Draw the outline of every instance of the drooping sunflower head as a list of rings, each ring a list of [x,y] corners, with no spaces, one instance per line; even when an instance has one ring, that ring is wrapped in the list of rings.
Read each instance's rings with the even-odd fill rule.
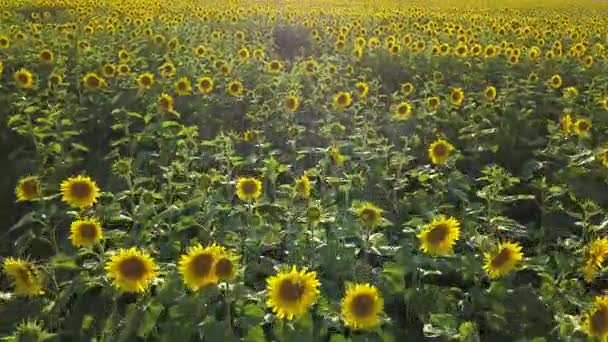
[[[343,110],[347,108],[351,105],[352,101],[351,93],[347,92],[338,92],[340,93],[335,94],[333,98],[333,103],[335,107],[341,110]]]
[[[234,81],[229,82],[226,90],[229,95],[237,97],[242,95],[244,90],[243,84],[238,80],[232,80]]]
[[[238,198],[244,201],[249,201],[257,199],[261,195],[262,189],[262,182],[255,178],[242,177],[237,180],[236,185],[236,191]]]
[[[174,87],[175,91],[176,92],[178,96],[185,96],[191,94],[192,90],[191,81],[187,78],[189,77],[184,76],[177,80]]]
[[[460,106],[462,103],[464,99],[464,90],[461,88],[452,88],[450,95],[450,99],[452,104],[456,106]]]
[[[8,258],[4,260],[3,267],[3,271],[10,280],[14,288],[14,292],[18,295],[31,297],[41,295],[43,292],[43,281],[36,267],[31,263],[25,260],[12,258]]]
[[[189,248],[186,254],[182,255],[179,262],[178,268],[186,286],[187,286],[194,291],[196,291],[208,285],[217,283],[218,277],[214,271],[219,257],[224,254],[224,249],[214,244],[209,246],[204,247],[198,244]]]
[[[367,83],[363,82],[358,82],[355,86],[356,92],[358,97],[363,98],[365,98],[367,95],[369,91],[369,86]]]
[[[95,73],[93,72],[89,72],[82,77],[82,82],[85,89],[90,90],[96,90],[105,87],[106,83],[106,81]]]
[[[439,139],[432,143],[429,147],[428,151],[429,157],[433,163],[437,165],[442,164],[447,160],[454,148],[455,147],[445,140]]]
[[[315,301],[319,293],[319,289],[320,283],[315,272],[309,272],[305,269],[298,271],[294,265],[290,272],[281,272],[267,279],[267,304],[280,319],[292,320],[301,317]]]
[[[71,177],[63,181],[60,188],[62,196],[62,201],[73,207],[77,207],[83,209],[93,206],[96,202],[100,194],[100,191],[95,182],[89,176],[78,175],[80,176]]]
[[[296,112],[299,107],[300,103],[300,101],[298,97],[294,95],[289,95],[285,98],[284,103],[284,107],[287,112],[292,113]]]
[[[144,292],[155,278],[157,274],[157,267],[153,259],[146,253],[135,248],[119,249],[117,253],[111,256],[105,267],[108,276],[112,281],[113,285],[120,290],[124,292]]]
[[[375,205],[369,202],[364,202],[353,208],[361,223],[369,227],[375,227],[382,223],[383,217],[383,210]]]
[[[22,68],[20,69],[14,73],[14,81],[18,88],[23,89],[33,89],[34,87],[34,76],[29,70]]]
[[[582,320],[582,325],[586,333],[591,337],[597,337],[604,338],[608,336],[608,296],[599,296],[595,298],[593,306],[583,315]]]
[[[562,85],[562,79],[560,75],[558,74],[554,74],[549,80],[549,86],[555,89],[557,89],[561,87]]]
[[[94,245],[100,241],[103,237],[102,227],[100,222],[96,218],[90,217],[92,218],[83,218],[72,222],[70,229],[70,239],[73,245],[77,247],[89,247]]]
[[[341,304],[341,312],[346,325],[355,329],[370,329],[378,326],[381,322],[381,316],[383,309],[383,300],[378,290],[375,286],[368,284],[358,284],[354,285],[349,285],[343,298]]]
[[[592,127],[591,120],[587,118],[578,118],[574,123],[572,127],[575,134],[579,136],[584,137],[589,135]]]
[[[484,97],[485,97],[487,101],[491,101],[495,100],[497,93],[496,89],[495,87],[490,85],[489,87],[488,85],[484,91]]]
[[[310,197],[311,189],[312,188],[311,183],[307,175],[303,175],[303,176],[297,179],[296,180],[294,189],[297,196],[303,198],[308,198]]]
[[[18,202],[27,201],[35,201],[39,200],[42,196],[42,189],[39,178],[35,176],[28,176],[19,180],[15,189],[15,192]]]
[[[149,73],[141,73],[137,78],[137,83],[139,88],[147,90],[151,89],[155,82],[154,75],[155,74]]]
[[[166,93],[162,93],[159,97],[158,101],[158,105],[161,111],[166,112],[171,112],[174,108],[174,100],[172,96]]]
[[[455,218],[451,217],[440,216],[440,217],[435,218],[428,224],[424,226],[418,236],[421,246],[421,250],[425,253],[432,255],[450,255],[453,251],[453,246],[460,236],[460,223]]]
[[[202,94],[208,94],[212,92],[214,88],[214,82],[212,78],[210,77],[201,77],[198,81],[197,85],[198,91]]]
[[[392,114],[391,120],[396,121],[403,121],[407,120],[411,117],[413,109],[412,105],[408,102],[404,101],[395,106],[393,112],[393,116]]]
[[[500,278],[514,270],[523,258],[522,247],[516,242],[505,241],[500,243],[499,243],[495,250],[490,253],[484,253],[485,263],[483,267],[490,279]]]
[[[215,264],[214,265],[213,272],[219,281],[224,281],[226,282],[234,279],[236,275],[239,266],[239,258],[233,253],[224,249],[222,249],[220,253],[217,255]]]

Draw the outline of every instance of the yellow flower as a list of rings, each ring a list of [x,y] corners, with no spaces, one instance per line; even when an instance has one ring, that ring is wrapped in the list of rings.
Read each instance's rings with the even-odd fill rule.
[[[249,50],[245,47],[243,48],[241,48],[238,52],[239,59],[240,59],[243,61],[249,60],[250,54]]]
[[[8,258],[4,260],[3,267],[3,272],[9,279],[14,287],[14,291],[16,295],[31,297],[41,295],[43,292],[43,285],[41,276],[35,266],[31,263],[25,260],[12,258]]]
[[[124,49],[121,49],[118,53],[118,57],[121,62],[125,62],[125,61],[129,60],[130,57],[128,51]]]
[[[140,89],[144,89],[147,90],[151,89],[155,82],[154,75],[151,73],[143,73],[137,77],[137,83]]]
[[[195,51],[195,55],[200,58],[205,57],[207,53],[207,48],[204,46],[200,46],[196,47],[194,51]]]
[[[92,246],[99,242],[103,237],[102,227],[99,221],[95,218],[84,218],[72,222],[70,229],[70,239],[73,245],[77,247],[87,247]]]
[[[95,73],[93,72],[89,72],[83,76],[82,81],[85,88],[85,89],[92,90],[96,90],[100,88],[105,87],[106,83],[106,81]]]
[[[583,271],[586,281],[590,282],[594,280],[596,271],[602,268],[605,260],[608,255],[608,238],[601,238],[595,240],[588,246],[584,262]]]
[[[162,93],[159,97],[158,102],[159,107],[161,111],[165,112],[169,112],[173,111],[174,107],[174,100],[172,96],[166,93]]]
[[[276,74],[280,72],[283,68],[283,64],[279,61],[277,60],[273,60],[268,63],[267,64],[266,68],[268,72],[272,74]]]
[[[0,49],[8,49],[10,46],[10,40],[8,37],[0,35]]]
[[[254,49],[253,53],[253,57],[257,60],[263,60],[264,56],[265,58],[265,53],[263,49]]]
[[[39,61],[44,64],[49,64],[53,62],[54,58],[53,53],[48,49],[44,49],[39,52]]]
[[[105,267],[108,276],[112,281],[113,285],[123,292],[144,292],[157,275],[157,267],[153,259],[146,253],[134,248],[128,249],[119,249],[117,253],[111,256]]]
[[[552,76],[551,77],[549,80],[549,84],[552,88],[557,89],[561,87],[562,85],[562,79],[560,75],[558,74],[556,74]]]
[[[522,247],[518,243],[506,241],[501,243],[497,246],[496,250],[491,253],[484,253],[485,261],[483,268],[491,279],[499,278],[511,272],[523,258],[523,254],[521,251]]]
[[[608,168],[608,148],[603,148],[597,155],[597,159],[601,162],[604,167]]]
[[[599,296],[595,298],[593,306],[583,315],[581,324],[585,332],[591,337],[597,337],[604,338],[608,337],[608,296]]]
[[[450,217],[441,216],[433,219],[432,222],[423,227],[422,231],[418,235],[421,245],[421,250],[426,253],[432,255],[448,255],[453,253],[453,246],[460,236],[460,223],[455,218]]]
[[[458,57],[459,58],[463,58],[467,56],[468,54],[468,48],[466,45],[462,44],[458,44],[454,50],[454,56]]]
[[[450,154],[454,149],[453,145],[443,139],[439,139],[431,144],[428,150],[429,157],[433,163],[438,165],[444,163],[448,158]]]
[[[307,312],[309,308],[315,301],[319,293],[319,289],[320,283],[315,272],[308,272],[304,269],[297,271],[296,266],[293,266],[290,272],[281,272],[267,279],[267,304],[280,319],[285,319],[292,320],[301,316]]]
[[[201,77],[198,81],[197,85],[198,91],[202,94],[208,94],[212,92],[214,88],[214,82],[212,78],[208,77]]]
[[[191,82],[188,78],[184,76],[179,79],[175,84],[175,92],[176,92],[178,96],[185,96],[191,94],[192,90]]]
[[[569,99],[573,99],[577,97],[579,93],[577,89],[575,87],[569,86],[571,87],[566,87],[563,92],[563,94],[564,98]]]
[[[14,79],[17,86],[21,89],[30,89],[34,88],[34,79],[33,75],[29,70],[22,68],[15,72],[14,75]]]
[[[80,176],[71,177],[61,183],[62,201],[73,207],[77,207],[83,209],[93,206],[98,199],[100,191],[95,182],[90,177],[79,175]]]
[[[343,110],[347,108],[351,105],[352,101],[351,94],[348,92],[340,92],[336,94],[335,94],[333,98],[333,103],[335,107],[341,110]]]
[[[579,118],[574,122],[573,127],[573,132],[577,135],[582,137],[587,136],[588,136],[592,127],[591,120],[587,118]]]
[[[257,138],[257,134],[256,132],[251,130],[248,130],[244,132],[243,136],[243,140],[246,142],[254,142]]]
[[[381,321],[380,317],[383,311],[383,300],[378,290],[375,286],[368,284],[357,284],[353,285],[349,285],[343,298],[341,304],[341,313],[346,325],[355,329],[370,329],[379,325]]]
[[[119,76],[126,76],[130,74],[131,73],[131,69],[129,65],[124,63],[120,64],[119,64],[117,68]]]
[[[490,58],[495,58],[498,52],[498,48],[492,45],[487,45],[484,50],[484,57],[489,59]]]
[[[308,198],[310,197],[311,189],[311,183],[307,175],[304,175],[295,181],[295,191],[298,196],[302,198]]]
[[[307,76],[311,76],[316,74],[318,70],[318,64],[316,61],[311,59],[311,60],[306,61],[305,66],[304,64],[305,71],[304,71]]]
[[[402,102],[395,106],[394,108],[393,115],[390,120],[399,121],[403,121],[407,120],[411,117],[412,113],[412,107],[410,103],[406,102]]]
[[[380,208],[369,202],[363,202],[353,210],[357,215],[362,223],[367,226],[372,228],[380,224],[382,221],[383,210]]]
[[[102,71],[103,76],[107,78],[111,78],[115,76],[116,72],[116,68],[114,64],[107,64],[103,66]]]
[[[238,267],[238,256],[229,251],[222,248],[219,254],[217,255],[215,264],[214,265],[213,272],[219,281],[229,281],[235,278]]]
[[[285,107],[286,111],[292,113],[296,112],[299,107],[300,101],[298,97],[294,95],[290,95],[285,98],[284,105],[284,109]]]
[[[402,84],[400,88],[401,92],[406,96],[408,96],[414,92],[415,88],[413,84],[408,82],[403,84]]]
[[[436,110],[440,104],[440,100],[439,97],[434,96],[426,99],[425,103],[428,111],[432,111],[431,112]]]
[[[493,86],[487,86],[485,90],[484,91],[484,96],[488,101],[492,101],[496,98],[497,92],[495,87]]]
[[[451,91],[450,95],[451,103],[456,106],[460,106],[462,103],[464,99],[464,92],[462,88],[453,88]]]
[[[173,77],[176,73],[176,69],[172,62],[165,62],[159,67],[159,71],[162,76],[166,78],[168,78]]]
[[[196,291],[208,285],[218,283],[218,278],[214,271],[218,258],[223,250],[222,248],[214,244],[209,246],[204,247],[198,244],[189,248],[187,253],[181,256],[178,267],[179,271],[183,278],[185,284],[194,291]]]
[[[229,83],[226,90],[229,95],[237,97],[242,95],[244,90],[244,88],[242,84],[239,80],[234,80],[230,82]]]
[[[357,96],[361,98],[365,98],[367,96],[369,89],[369,87],[367,83],[363,82],[358,82],[355,87],[357,94]]]
[[[261,195],[262,187],[262,182],[255,178],[248,178],[242,177],[237,180],[236,185],[236,190],[238,198],[244,201],[248,201],[256,199]]]
[[[600,101],[601,106],[602,106],[605,111],[608,111],[608,96],[606,97]],[[0,76],[1,74],[1,66],[0,68]]]
[[[568,113],[567,113],[560,118],[560,124],[562,131],[566,134],[568,134],[572,133],[573,123],[571,115]]]
[[[16,197],[18,202],[29,201],[38,201],[42,196],[42,188],[38,177],[34,176],[28,176],[19,180],[15,190]]]

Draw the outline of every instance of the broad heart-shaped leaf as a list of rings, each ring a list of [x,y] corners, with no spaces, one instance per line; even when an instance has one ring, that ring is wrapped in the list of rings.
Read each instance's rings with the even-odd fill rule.
[[[234,334],[232,329],[227,321],[216,321],[213,319],[207,319],[202,325],[203,340],[208,341],[238,342],[239,338]]]
[[[405,278],[404,280],[405,272],[405,265],[399,264],[401,263],[388,263],[384,265],[382,272],[383,277],[385,280],[387,285],[392,291],[397,293],[402,291],[405,287]]]
[[[160,303],[156,301],[153,301],[147,305],[139,326],[137,330],[137,336],[142,338],[146,338],[156,325],[158,319],[165,307]]]

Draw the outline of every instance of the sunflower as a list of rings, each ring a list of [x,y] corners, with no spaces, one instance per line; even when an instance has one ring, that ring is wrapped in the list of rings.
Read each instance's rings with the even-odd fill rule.
[[[0,35],[0,49],[8,49],[10,46],[10,40],[8,37]]]
[[[131,73],[131,69],[129,65],[125,63],[120,63],[117,68],[119,76],[127,76]]]
[[[337,167],[341,167],[344,163],[346,161],[346,157],[340,152],[340,148],[336,146],[332,146],[330,149],[330,155],[333,162]]]
[[[430,97],[425,100],[425,103],[427,110],[431,112],[434,111],[439,107],[440,103],[440,98],[435,96],[431,97]]]
[[[369,86],[367,83],[363,82],[359,82],[355,85],[355,89],[358,97],[361,98],[365,98],[367,95],[369,91]]]
[[[146,253],[134,248],[128,249],[119,249],[117,253],[111,256],[109,261],[105,267],[108,277],[112,279],[113,285],[123,292],[144,292],[150,283],[157,275],[157,267],[153,259]]]
[[[202,77],[198,80],[197,84],[197,88],[200,94],[208,94],[212,92],[214,88],[214,82],[212,78],[208,77]]]
[[[444,215],[434,218],[431,223],[427,224],[418,235],[421,245],[421,250],[426,253],[432,255],[447,255],[453,253],[453,246],[460,236],[460,223],[453,217],[446,218]]]
[[[205,57],[207,53],[207,48],[204,46],[199,46],[194,49],[194,51],[196,56],[200,58]]]
[[[298,97],[294,95],[288,95],[285,99],[283,105],[286,111],[290,113],[292,113],[296,112],[299,107],[300,103],[300,101]]]
[[[49,82],[53,87],[53,85],[55,86],[60,85],[63,81],[62,75],[60,74],[54,73],[49,76]]]
[[[33,89],[34,87],[34,79],[33,75],[29,70],[22,68],[20,69],[14,73],[14,80],[17,86],[21,89]]]
[[[347,287],[345,295],[341,302],[341,312],[345,322],[346,326],[356,329],[370,329],[378,326],[381,322],[380,316],[383,310],[383,300],[378,290],[375,286],[368,284],[352,284]]]
[[[144,74],[140,74],[137,78],[137,83],[139,88],[143,90],[147,90],[151,89],[155,82],[154,74],[150,73],[142,73]]]
[[[174,109],[174,100],[172,96],[166,93],[162,93],[159,97],[158,99],[158,103],[159,107],[162,112],[172,112]]]
[[[566,87],[563,92],[563,97],[566,99],[571,99],[569,100],[575,99],[578,95],[579,93],[576,87],[569,86],[571,87]]]
[[[406,82],[400,86],[400,91],[406,96],[408,96],[414,92],[415,88],[413,84],[408,82]]]
[[[463,58],[467,56],[468,54],[468,49],[467,45],[463,44],[458,44],[454,50],[454,56],[458,58]]]
[[[555,89],[557,89],[561,87],[562,85],[562,79],[560,75],[558,74],[554,74],[549,80],[549,86]]]
[[[584,314],[583,313],[581,324],[585,332],[591,337],[600,337],[602,340],[608,337],[608,296],[599,296],[595,298],[593,306]]]
[[[572,116],[568,113],[563,115],[560,119],[560,126],[562,130],[565,134],[569,134],[572,133],[573,127],[573,123]]]
[[[429,146],[428,151],[429,157],[434,164],[442,164],[446,161],[450,154],[454,150],[454,146],[445,140],[439,139],[434,142]]]
[[[312,188],[311,183],[307,175],[303,175],[303,176],[297,179],[295,183],[295,187],[294,187],[296,195],[302,198],[308,198],[310,197],[311,189]]]
[[[589,282],[593,281],[596,271],[602,268],[606,259],[608,255],[608,238],[601,238],[593,241],[587,248],[583,269],[583,273],[586,281]]]
[[[178,267],[179,271],[183,278],[185,284],[194,291],[196,291],[208,285],[217,283],[218,278],[214,271],[218,258],[223,250],[222,248],[214,244],[209,246],[203,247],[200,243],[189,248],[186,254],[181,256]]]
[[[159,71],[162,76],[166,78],[170,78],[174,76],[176,73],[176,69],[173,63],[169,62],[165,62],[159,67]]]
[[[340,92],[336,94],[335,94],[333,98],[333,103],[335,107],[341,110],[343,110],[347,108],[351,105],[352,101],[351,94],[348,92]]]
[[[31,263],[25,260],[12,258],[5,258],[3,265],[3,272],[10,280],[14,288],[14,292],[18,295],[31,297],[41,295],[43,292],[43,284],[41,276],[36,267]]]
[[[464,92],[462,88],[454,88],[451,90],[450,97],[451,103],[456,106],[460,106],[462,103],[464,99]]]
[[[265,55],[265,54],[264,50],[260,48],[261,49],[254,49],[253,52],[253,58],[260,61],[264,59]]]
[[[307,76],[311,76],[316,74],[318,70],[318,64],[315,60],[309,59],[311,60],[306,61],[304,65],[304,71]]]
[[[123,62],[128,61],[130,57],[130,56],[127,50],[123,49],[121,49],[118,53],[117,55],[120,61]]]
[[[250,54],[249,50],[245,47],[243,48],[241,48],[238,52],[238,56],[241,61],[245,61],[249,59],[250,55]]]
[[[606,97],[600,101],[600,104],[605,111],[608,111],[608,96]],[[1,66],[0,68],[0,76],[1,74]]]
[[[70,229],[70,239],[73,245],[77,247],[86,247],[93,246],[103,238],[102,227],[99,221],[95,218],[84,218],[72,222]]]
[[[403,121],[407,120],[411,117],[412,113],[412,107],[410,103],[404,101],[395,106],[393,112],[393,116],[390,118],[395,121]]]
[[[382,214],[383,216],[383,210],[375,205],[369,202],[363,202],[355,207],[353,210],[358,217],[361,222],[365,225],[372,228],[377,226],[381,223],[383,219]]]
[[[93,72],[89,72],[82,77],[82,81],[85,88],[85,89],[90,90],[96,90],[106,86],[106,81],[95,73]]]
[[[497,93],[496,89],[495,87],[490,85],[489,87],[488,85],[484,91],[484,97],[485,97],[487,101],[491,101],[495,100]]]
[[[229,95],[236,97],[240,96],[243,94],[244,88],[242,84],[239,80],[234,80],[230,82],[229,83],[226,90]]]
[[[257,134],[255,131],[251,130],[248,130],[243,133],[243,140],[246,142],[254,142],[257,138]]]
[[[174,87],[176,92],[178,96],[185,96],[191,94],[192,90],[192,88],[190,80],[185,76],[177,80]]]
[[[77,207],[83,209],[93,206],[98,199],[100,190],[92,179],[87,176],[78,175],[78,176],[68,178],[62,182],[60,188],[62,196],[62,201],[73,207]]]
[[[502,277],[512,271],[523,258],[523,254],[521,251],[522,247],[518,243],[514,242],[504,241],[497,246],[496,250],[491,253],[484,253],[485,261],[484,270],[488,273],[489,278],[494,279]]]
[[[103,77],[110,78],[114,77],[116,73],[116,66],[113,64],[105,64],[102,68],[102,73]]]
[[[262,191],[262,182],[255,178],[250,178],[242,177],[237,180],[236,185],[236,191],[238,198],[244,201],[249,201],[257,199],[261,195]]]
[[[239,258],[233,253],[222,248],[219,253],[216,257],[213,269],[213,274],[217,277],[218,281],[229,281],[235,278],[238,267],[238,262]]]
[[[493,58],[497,56],[498,52],[498,48],[492,45],[487,45],[484,50],[484,57],[490,59],[488,58]]]
[[[280,319],[285,319],[292,320],[301,316],[306,313],[309,308],[315,301],[319,293],[319,289],[320,283],[315,272],[309,272],[305,269],[298,271],[294,265],[290,272],[281,272],[267,279],[267,304]]]
[[[39,61],[44,64],[49,64],[53,62],[54,58],[53,53],[48,49],[44,49],[39,52]]]
[[[283,68],[283,64],[279,61],[277,60],[273,60],[268,63],[267,62],[266,68],[267,72],[271,73],[272,74],[276,74],[280,72]]]
[[[42,188],[38,177],[34,176],[28,176],[19,180],[15,189],[15,192],[18,202],[29,201],[37,201],[41,199],[42,195]]]
[[[581,137],[583,137],[588,136],[592,127],[591,120],[587,118],[579,118],[574,122],[573,127],[573,132],[577,135]]]
[[[608,168],[608,148],[603,148],[597,155],[597,159],[601,162],[604,167]]]

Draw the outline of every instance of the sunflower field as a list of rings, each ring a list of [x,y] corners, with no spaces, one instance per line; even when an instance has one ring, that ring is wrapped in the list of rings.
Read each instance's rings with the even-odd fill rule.
[[[0,219],[0,341],[244,341],[248,342],[479,341],[608,341],[608,2],[597,0],[561,1],[349,0],[174,0],[0,0]]]

